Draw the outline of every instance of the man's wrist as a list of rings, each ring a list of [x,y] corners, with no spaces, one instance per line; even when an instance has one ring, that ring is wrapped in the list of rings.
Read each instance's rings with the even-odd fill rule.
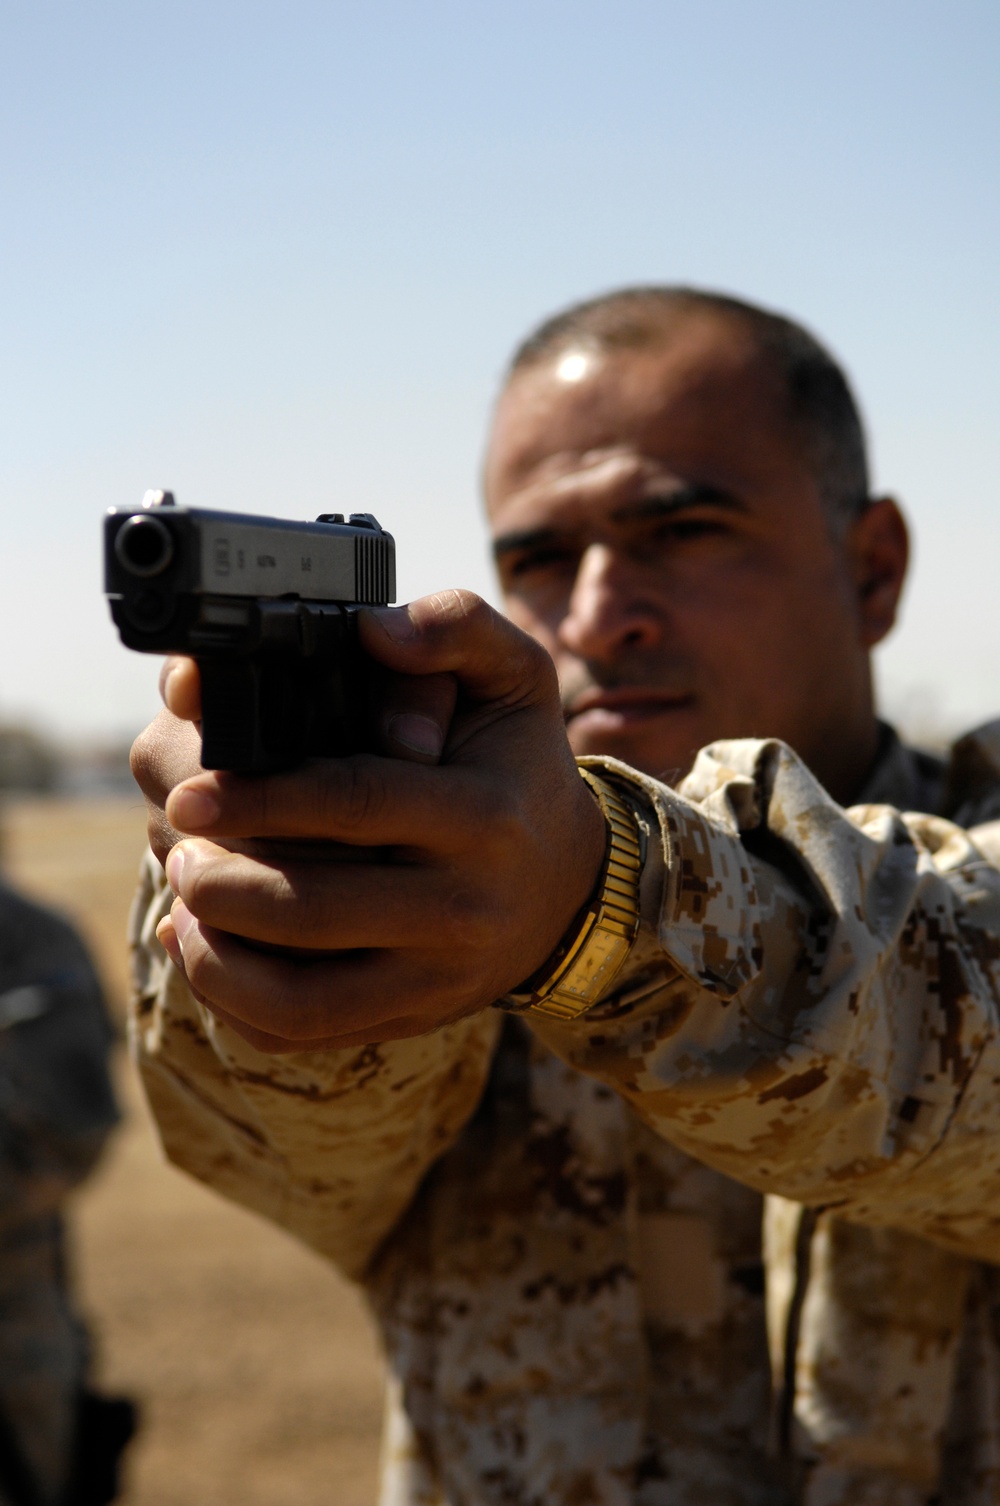
[[[606,824],[608,837],[604,862],[594,897],[576,918],[556,950],[529,979],[498,1001],[500,1007],[513,1012],[532,1013],[562,1020],[573,1019],[586,1012],[604,996],[629,955],[639,928],[639,881],[641,865],[640,838],[636,820],[625,801],[610,784],[587,767],[578,770],[600,806]]]

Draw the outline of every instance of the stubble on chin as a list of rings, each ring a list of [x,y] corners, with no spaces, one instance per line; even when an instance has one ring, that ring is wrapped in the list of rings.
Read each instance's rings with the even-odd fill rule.
[[[567,722],[567,735],[574,757],[593,756],[613,758],[669,787],[675,788],[691,770],[697,749],[681,764],[676,752],[650,748],[641,740],[623,735],[619,737],[609,736],[597,738],[580,734],[570,718]]]
[[[654,739],[628,734],[596,736],[585,734],[575,723],[573,708],[586,696],[608,690],[628,689],[648,692],[652,695],[688,695],[693,681],[692,672],[686,664],[676,661],[664,662],[662,658],[653,665],[630,663],[596,669],[586,663],[559,667],[560,699],[570,745],[575,756],[601,756],[612,757],[668,786],[676,787],[691,770],[700,747],[656,747]]]

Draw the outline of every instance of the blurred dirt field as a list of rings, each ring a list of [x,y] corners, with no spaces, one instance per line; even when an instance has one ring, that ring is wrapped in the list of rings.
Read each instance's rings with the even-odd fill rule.
[[[127,1060],[120,1050],[118,1078],[125,1119],[101,1168],[73,1203],[72,1218],[80,1291],[98,1342],[96,1376],[101,1388],[134,1396],[142,1408],[142,1427],[127,1459],[124,1506],[368,1506],[374,1502],[382,1371],[373,1332],[357,1293],[328,1266],[266,1223],[227,1205],[163,1162]],[[124,929],[138,861],[144,845],[144,813],[139,800],[26,800],[8,803],[2,814],[4,867],[15,883],[72,917],[92,946],[120,1021],[126,985]]]

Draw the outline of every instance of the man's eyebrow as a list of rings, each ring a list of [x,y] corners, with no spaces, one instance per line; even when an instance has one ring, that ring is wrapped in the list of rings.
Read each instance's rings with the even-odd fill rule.
[[[692,483],[667,489],[656,495],[630,501],[614,511],[612,517],[615,522],[626,522],[654,517],[666,517],[694,506],[707,505],[738,511],[741,505],[734,495],[710,484]],[[551,528],[540,528],[511,532],[500,535],[492,541],[492,552],[495,562],[508,554],[567,541],[567,534]]]
[[[737,511],[741,505],[736,496],[716,486],[700,483],[692,483],[666,489],[662,493],[630,501],[614,511],[612,516],[615,521],[626,521],[645,518],[667,516],[694,506],[709,505]]]
[[[540,528],[507,533],[496,537],[492,543],[492,554],[495,561],[510,553],[550,543],[559,537],[554,529]]]

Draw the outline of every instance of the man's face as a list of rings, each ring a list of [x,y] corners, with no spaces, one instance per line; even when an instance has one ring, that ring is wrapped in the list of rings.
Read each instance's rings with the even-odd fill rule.
[[[698,748],[718,738],[763,735],[785,738],[822,777],[830,772],[830,750],[873,726],[866,646],[859,623],[858,594],[848,549],[833,538],[814,479],[786,417],[779,380],[738,324],[700,312],[683,318],[660,343],[629,351],[566,350],[516,376],[500,401],[486,463],[487,503],[507,613],[550,651],[558,671],[570,741],[575,753],[607,753],[671,782],[688,770]]]

